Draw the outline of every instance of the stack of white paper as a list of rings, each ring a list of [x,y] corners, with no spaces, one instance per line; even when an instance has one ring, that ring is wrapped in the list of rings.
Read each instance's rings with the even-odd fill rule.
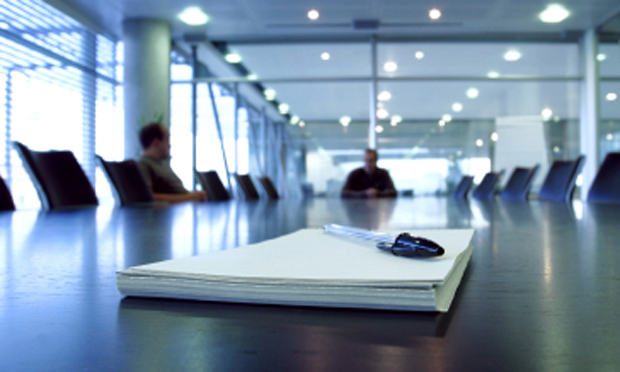
[[[445,254],[441,257],[417,259],[399,257],[376,249],[375,243],[331,235],[320,229],[305,229],[278,238],[234,249],[209,253],[204,255],[137,266],[117,273],[117,285],[122,295],[230,302],[330,307],[433,311],[447,312],[472,253],[471,241],[474,231],[470,229],[409,231],[413,235],[423,236],[437,242],[445,248]]]

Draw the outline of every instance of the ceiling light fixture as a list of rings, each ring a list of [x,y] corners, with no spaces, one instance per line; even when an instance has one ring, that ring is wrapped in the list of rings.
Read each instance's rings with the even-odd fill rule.
[[[438,123],[438,124],[440,127],[444,127],[446,124],[447,123],[443,120],[439,120]]]
[[[306,121],[301,120],[299,123],[299,127],[304,127],[306,123],[304,122]]]
[[[463,108],[463,105],[461,103],[457,102],[455,102],[452,106],[452,110],[455,112],[461,112]]]
[[[605,54],[601,53],[597,55],[597,60],[600,62],[604,61],[605,59],[606,61],[607,55]]]
[[[393,72],[397,70],[398,66],[395,62],[389,61],[384,64],[384,70],[387,72]]]
[[[429,18],[433,20],[435,20],[439,19],[442,15],[441,11],[435,8],[434,8],[429,11]]]
[[[380,93],[377,98],[378,98],[379,101],[387,101],[391,99],[392,97],[391,93],[388,91],[384,91]]]
[[[395,116],[392,116],[390,123],[393,126],[395,126],[403,121],[402,117],[398,115],[393,115]]]
[[[606,95],[606,100],[609,101],[615,101],[617,98],[618,97],[616,93],[611,92]]]
[[[300,122],[300,118],[296,115],[295,115],[291,117],[290,122],[291,125],[295,125],[299,123]]]
[[[225,59],[228,63],[237,64],[235,63],[240,63],[242,59],[241,58],[238,54],[233,53],[229,53],[225,55]]]
[[[466,96],[471,99],[473,99],[477,98],[479,94],[479,90],[475,88],[471,87],[473,88],[469,88],[466,92]]]
[[[329,60],[331,57],[329,53],[325,52],[321,54],[321,59],[324,60]]]
[[[551,109],[550,108],[546,108],[542,110],[541,115],[544,118],[542,119],[549,120],[553,115],[553,113]]]
[[[340,118],[339,121],[342,126],[347,127],[351,122],[351,118],[347,116],[344,116]]]
[[[378,124],[375,128],[375,131],[378,133],[382,133],[384,130],[383,126],[379,125]]]
[[[310,20],[314,20],[313,21],[318,19],[320,15],[318,11],[314,9],[308,11],[307,15]]]
[[[493,132],[490,137],[490,138],[493,142],[497,142],[499,137],[498,136],[497,132]]]
[[[267,101],[271,101],[275,100],[276,95],[276,91],[272,89],[267,89],[264,91],[264,95]]]
[[[452,121],[452,116],[448,114],[446,114],[442,116],[442,120],[446,123],[448,123]]]
[[[424,58],[424,53],[421,51],[417,51],[415,54],[416,59],[420,59]]]
[[[520,52],[516,50],[509,50],[504,54],[504,58],[505,60],[510,62],[519,60],[521,57],[522,56]]]
[[[613,140],[613,134],[609,133],[606,135],[606,139],[609,141]]]
[[[381,108],[382,109],[377,110],[376,114],[379,119],[385,119],[389,116],[389,112],[385,109]]]
[[[567,18],[570,14],[570,12],[560,4],[549,4],[546,9],[539,14],[539,18],[542,22],[549,23],[557,23],[561,22]]]
[[[489,78],[494,79],[498,78],[501,75],[498,72],[494,71],[490,71],[487,75]]]
[[[189,25],[195,26],[202,25],[207,23],[209,19],[208,15],[202,11],[199,7],[188,7],[181,12],[178,16],[180,20]]]
[[[478,147],[482,147],[484,145],[484,141],[481,139],[477,139],[476,142],[476,146]]]
[[[282,103],[278,105],[278,111],[281,113],[279,114],[286,115],[289,111],[289,105],[285,103]]]
[[[255,74],[249,74],[245,77],[249,80],[252,80],[253,81],[258,79],[258,76]]]

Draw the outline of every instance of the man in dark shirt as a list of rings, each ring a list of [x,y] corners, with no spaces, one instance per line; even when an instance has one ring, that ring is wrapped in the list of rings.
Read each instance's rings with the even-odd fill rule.
[[[197,191],[191,192],[186,189],[179,178],[171,169],[168,161],[170,146],[170,137],[168,129],[162,125],[157,123],[151,123],[144,126],[141,130],[139,135],[142,148],[142,156],[138,161],[138,165],[153,196],[156,201],[178,202],[185,201],[202,201],[206,200],[206,193],[203,191]]]
[[[391,178],[387,170],[383,169],[377,167],[378,156],[376,151],[372,149],[366,149],[364,156],[364,167],[353,170],[349,175],[341,193],[341,197],[357,197],[364,198],[387,197],[395,197],[397,193]]]

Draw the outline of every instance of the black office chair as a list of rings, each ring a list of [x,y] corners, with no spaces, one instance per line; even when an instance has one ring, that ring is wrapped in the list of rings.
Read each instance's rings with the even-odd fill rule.
[[[455,189],[452,193],[452,198],[462,200],[466,199],[473,183],[474,176],[464,175]]]
[[[536,165],[531,168],[516,167],[507,182],[506,185],[500,193],[500,198],[504,200],[523,201],[527,201],[530,189],[540,165]]]
[[[252,180],[248,174],[243,175],[235,174],[235,178],[237,183],[240,187],[245,197],[245,200],[258,200],[260,197]]]
[[[608,153],[605,159],[601,165],[589,191],[587,200],[590,202],[607,203],[620,203],[620,152],[616,153]]]
[[[42,208],[48,210],[79,207],[90,207],[98,205],[98,200],[92,186],[72,152],[68,151],[54,151],[42,152],[32,151],[19,142],[13,142],[14,146],[20,157],[36,189],[41,202]]]
[[[503,173],[503,170],[499,172],[490,172],[486,174],[481,182],[474,190],[472,194],[472,197],[479,200],[492,200],[496,194],[499,181]]]
[[[154,203],[153,196],[137,164],[134,160],[128,160],[120,162],[114,162],[106,161],[99,156],[95,156],[114,192],[114,196],[118,204],[122,206],[141,205],[149,205]]]
[[[270,178],[268,177],[260,177],[259,180],[263,187],[269,198],[270,199],[279,199],[279,194]]]
[[[197,178],[203,190],[206,192],[208,201],[225,201],[230,199],[229,193],[224,186],[216,171],[198,172],[197,170],[196,175],[198,176]]]
[[[571,161],[554,161],[549,170],[538,195],[539,200],[563,202],[569,202],[572,198],[573,193],[575,186],[575,181],[580,171],[585,158],[584,156],[581,156],[576,159]]]
[[[14,202],[10,191],[7,186],[2,177],[0,177],[0,211],[12,211],[16,210]]]

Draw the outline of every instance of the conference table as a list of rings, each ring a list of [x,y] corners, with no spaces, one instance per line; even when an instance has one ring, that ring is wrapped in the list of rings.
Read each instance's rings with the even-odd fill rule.
[[[620,206],[575,202],[568,204],[546,202],[460,201],[441,197],[388,199],[311,199],[247,202],[190,203],[151,207],[101,207],[62,211],[22,210],[0,214],[0,371],[620,371]],[[116,289],[115,272],[136,265],[203,254],[263,241],[304,228],[319,228],[328,222],[377,230],[474,229],[473,255],[448,313],[359,310],[255,305],[124,297]]]

